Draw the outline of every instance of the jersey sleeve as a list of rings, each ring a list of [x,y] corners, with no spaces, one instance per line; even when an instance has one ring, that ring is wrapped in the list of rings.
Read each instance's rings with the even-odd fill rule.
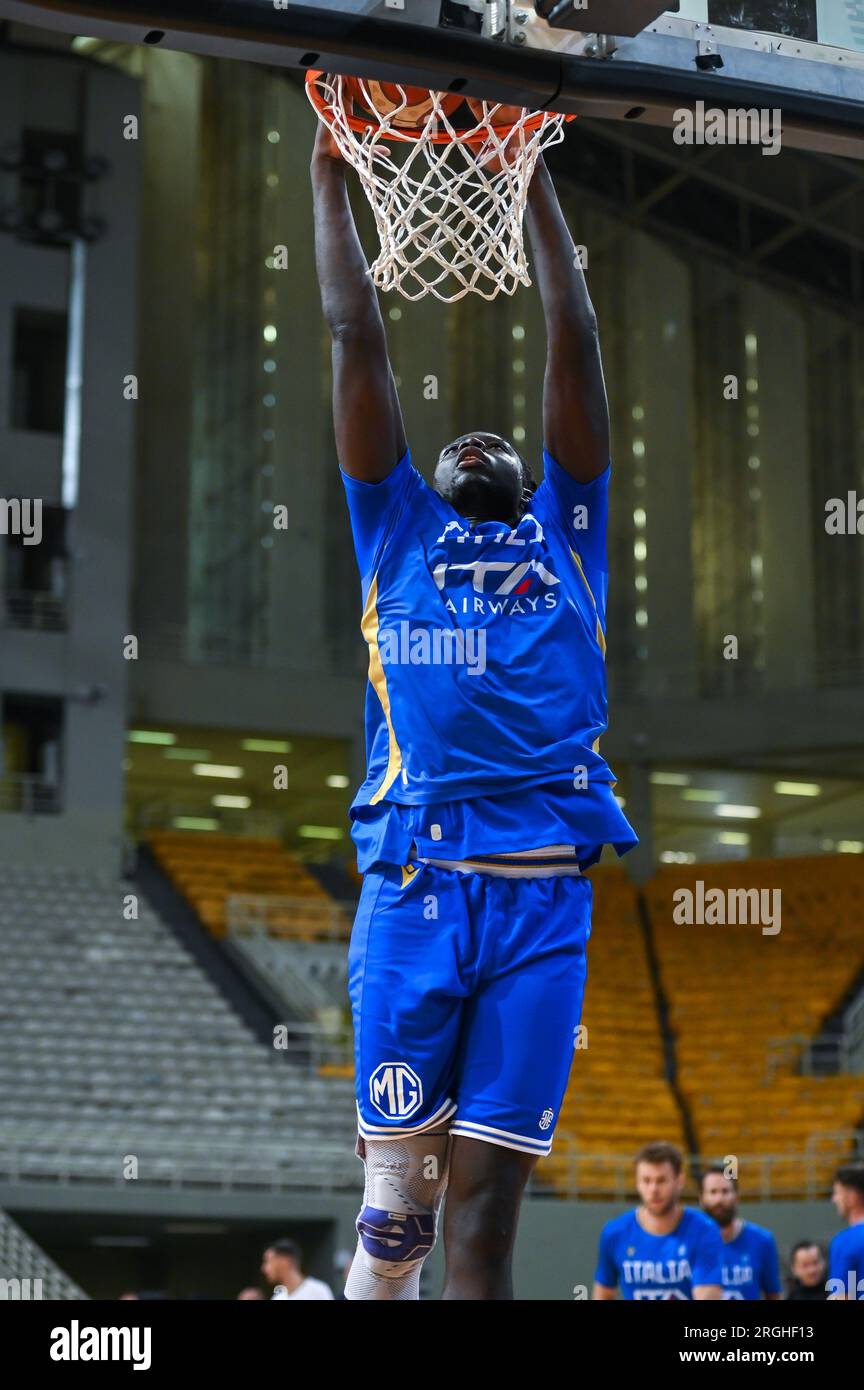
[[[603,1229],[601,1233],[598,1252],[598,1259],[594,1277],[597,1284],[609,1288],[616,1288],[618,1284],[618,1270],[614,1252],[614,1231],[608,1223]]]
[[[712,1222],[710,1226],[705,1226],[700,1233],[694,1253],[691,1269],[692,1288],[708,1285],[722,1285],[723,1241],[718,1227]]]
[[[380,552],[386,538],[412,494],[427,486],[412,464],[409,449],[401,460],[382,482],[370,483],[353,478],[340,469],[346,495],[355,550],[361,576],[364,580],[374,572]]]
[[[611,473],[611,461],[604,471],[589,483],[579,483],[543,448],[544,478],[532,499],[531,510],[542,525],[553,521],[563,528],[570,547],[578,556],[596,603],[602,627],[606,630],[606,605],[608,585],[607,534],[608,520],[608,498]]]
[[[782,1293],[782,1285],[778,1250],[775,1238],[771,1233],[766,1233],[764,1244],[762,1271],[762,1292],[771,1296]]]

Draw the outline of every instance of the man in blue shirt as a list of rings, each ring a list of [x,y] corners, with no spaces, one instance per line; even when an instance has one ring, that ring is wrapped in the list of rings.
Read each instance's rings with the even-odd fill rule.
[[[412,464],[378,302],[354,224],[338,150],[322,124],[312,161],[317,270],[332,342],[334,430],[360,574],[369,670],[366,704],[367,775],[352,805],[352,833],[365,879],[349,953],[349,989],[354,1020],[359,1155],[365,1163],[366,1189],[346,1297],[350,1300],[416,1300],[421,1267],[434,1242],[446,1185],[444,1299],[511,1299],[511,1252],[524,1185],[538,1158],[548,1153],[568,1078],[582,1006],[591,905],[590,869],[608,842],[624,853],[636,839],[614,798],[614,776],[598,747],[607,722],[605,679],[609,417],[595,317],[580,262],[542,158],[532,177],[526,211],[547,335],[543,412],[545,477],[539,485],[513,444],[487,429],[474,429],[440,449],[431,488]]]
[[[722,1281],[724,1300],[758,1300],[779,1301],[782,1289],[777,1245],[772,1233],[756,1224],[742,1219],[738,1214],[738,1180],[727,1175],[722,1163],[708,1167],[703,1173],[701,1183],[701,1206],[703,1211],[717,1222],[723,1242]]]
[[[593,1298],[599,1301],[613,1300],[619,1287],[623,1299],[636,1301],[679,1300],[714,1301],[722,1299],[722,1241],[715,1223],[698,1210],[684,1207],[680,1201],[684,1183],[683,1156],[677,1147],[663,1141],[645,1146],[636,1157],[636,1186],[642,1205],[606,1223],[601,1234]]]
[[[835,1174],[833,1183],[832,1200],[839,1214],[847,1223],[847,1229],[837,1234],[831,1242],[829,1254],[829,1276],[827,1286],[830,1300],[864,1301],[864,1166],[849,1165],[839,1168]]]

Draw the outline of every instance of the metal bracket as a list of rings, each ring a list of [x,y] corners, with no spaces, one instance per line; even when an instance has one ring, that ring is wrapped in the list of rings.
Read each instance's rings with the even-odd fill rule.
[[[451,3],[460,5],[481,16],[482,25],[480,32],[484,38],[501,39],[506,38],[511,0],[451,0]],[[385,0],[386,4],[390,5],[390,0]]]

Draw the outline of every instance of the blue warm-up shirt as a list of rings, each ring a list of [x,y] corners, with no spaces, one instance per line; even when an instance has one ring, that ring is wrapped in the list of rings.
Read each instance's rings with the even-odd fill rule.
[[[864,1222],[859,1222],[838,1233],[831,1241],[829,1259],[829,1279],[842,1281],[843,1289],[832,1289],[831,1292],[842,1292],[849,1299],[851,1295],[851,1288],[856,1289],[856,1301],[864,1301]]]
[[[736,1239],[722,1243],[722,1283],[724,1300],[759,1300],[765,1294],[779,1295],[782,1290],[778,1252],[775,1239],[771,1232],[753,1223],[745,1221]]]
[[[579,484],[544,450],[545,477],[515,528],[501,522],[469,523],[423,481],[407,453],[385,481],[370,485],[343,475],[362,585],[362,630],[370,653],[366,708],[367,776],[352,805],[352,831],[361,871],[379,859],[405,864],[414,845],[419,855],[460,858],[561,844],[576,845],[580,863],[594,863],[607,842],[623,854],[637,839],[613,796],[614,775],[600,752],[599,741],[607,726],[605,639],[607,584],[606,535],[610,468],[589,484]]]
[[[613,1219],[605,1225],[601,1234],[595,1282],[609,1288],[619,1287],[624,1300],[692,1300],[694,1286],[722,1285],[723,1241],[716,1223],[704,1214],[692,1208],[684,1208],[678,1225],[670,1234],[659,1236],[650,1234],[640,1225],[635,1209]]]

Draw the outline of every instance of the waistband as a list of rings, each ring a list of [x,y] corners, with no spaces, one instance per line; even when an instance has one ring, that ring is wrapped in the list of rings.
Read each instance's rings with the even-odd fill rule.
[[[461,873],[480,873],[496,876],[514,878],[536,878],[558,876],[579,876],[581,872],[576,856],[575,846],[557,845],[525,851],[518,851],[489,855],[476,855],[464,860],[453,860],[411,855],[419,862]]]

